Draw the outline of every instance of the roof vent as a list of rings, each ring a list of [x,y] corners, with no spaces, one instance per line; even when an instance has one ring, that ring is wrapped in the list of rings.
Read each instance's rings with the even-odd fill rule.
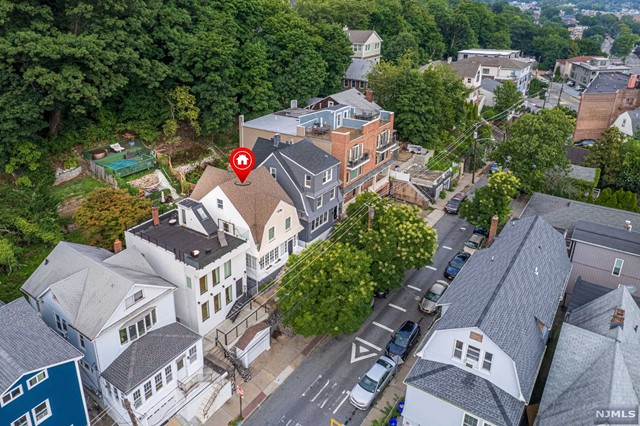
[[[491,259],[491,261],[494,261],[494,256],[492,256]]]
[[[197,258],[199,256],[200,252],[199,250],[195,249],[193,251],[192,249],[190,253],[192,257]]]
[[[624,225],[624,229],[628,231],[631,231],[632,229],[632,225],[630,220],[626,220]]]
[[[537,275],[539,275],[538,267],[535,267],[534,273]]]
[[[218,239],[221,247],[227,247],[228,245],[224,231],[220,230],[218,230]]]
[[[613,329],[617,327],[623,328],[625,315],[625,310],[620,308],[614,308],[614,313],[612,317],[610,325],[610,329]]]

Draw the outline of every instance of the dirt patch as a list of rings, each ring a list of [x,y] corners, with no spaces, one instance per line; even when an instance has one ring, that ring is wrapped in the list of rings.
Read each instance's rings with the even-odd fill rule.
[[[60,217],[70,217],[74,215],[77,210],[81,205],[84,198],[84,196],[77,196],[63,201],[58,205],[57,212]]]

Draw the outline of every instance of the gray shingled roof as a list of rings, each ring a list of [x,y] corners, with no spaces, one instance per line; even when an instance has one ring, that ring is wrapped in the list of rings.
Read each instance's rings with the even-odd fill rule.
[[[562,328],[540,405],[535,424],[539,426],[565,426],[569,418],[571,424],[593,424],[593,409],[605,407],[637,407],[640,399],[639,391],[636,387],[640,380],[640,342],[636,329],[640,322],[640,310],[629,292],[626,288],[618,288],[583,306],[572,311],[567,321]],[[625,310],[624,327],[610,328],[614,308],[621,308]]]
[[[494,92],[495,89],[502,86],[503,84],[498,81],[488,78],[484,78],[486,79],[482,79],[481,85],[482,89],[486,90],[491,93],[495,93]]]
[[[333,94],[328,97],[333,99],[336,102],[343,105],[349,105],[357,110],[368,111],[375,111],[379,112],[381,108],[377,103],[368,101],[363,93],[354,88],[350,88],[341,92]]]
[[[469,413],[474,414],[495,425],[501,425],[518,426],[519,420],[523,413],[524,404],[489,381],[454,366],[429,360],[419,359],[407,376],[406,382],[436,397],[462,408]]]
[[[134,342],[111,363],[107,369],[103,371],[102,376],[121,391],[126,394],[150,378],[162,368],[201,339],[199,335],[178,323],[174,323],[155,330],[151,331]]]
[[[481,65],[479,62],[475,61],[459,60],[461,61],[456,61],[449,64],[456,74],[461,78],[475,78]]]
[[[316,175],[334,166],[339,164],[339,160],[329,154],[315,145],[310,140],[306,138],[294,144],[280,144],[275,148],[272,140],[263,138],[257,138],[255,146],[259,154],[255,160],[258,168],[271,153],[277,152],[279,158],[283,158],[287,161],[292,161]]]
[[[586,148],[577,147],[573,146],[566,146],[565,148],[567,153],[567,157],[572,164],[576,165],[580,165],[583,163],[590,152],[590,150]]]
[[[95,339],[113,313],[120,305],[136,284],[164,287],[168,289],[175,288],[172,284],[157,276],[142,254],[135,247],[127,249],[115,255],[103,249],[61,241],[51,252],[20,289],[34,298],[39,298],[44,292],[51,291],[67,315],[71,326],[90,339]]]
[[[633,231],[628,231],[624,229],[607,226],[583,220],[579,220],[575,226],[572,236],[573,241],[574,240],[609,248],[631,254],[640,255],[640,233]]]
[[[5,305],[0,305],[0,395],[7,390],[26,373],[36,371],[61,362],[82,358],[82,354],[57,334],[45,324],[23,297]]]
[[[583,94],[595,94],[616,93],[618,90],[626,88],[629,80],[629,75],[621,73],[598,73],[594,80],[590,83],[584,91]]]
[[[545,347],[537,320],[551,328],[560,298],[564,292],[571,265],[567,256],[563,237],[541,218],[533,217],[509,222],[495,240],[491,247],[477,252],[469,259],[443,297],[439,300],[439,305],[447,305],[447,310],[439,321],[434,325],[433,330],[441,330],[477,327],[504,351],[514,361],[522,393],[527,401],[531,394]],[[494,394],[477,395],[471,390],[459,396],[456,405],[485,419],[503,416],[503,421],[497,424],[518,424],[519,416],[513,417],[514,413],[495,413],[490,404],[476,405],[478,398],[497,398]],[[407,378],[407,383],[422,389],[426,386],[422,381],[412,382]],[[440,382],[429,386],[447,387],[450,383]],[[419,360],[416,365],[427,361]]]
[[[567,307],[567,312],[570,313],[575,309],[587,304],[608,293],[614,290],[614,289],[589,282],[579,277],[578,277],[574,285],[570,301]],[[632,296],[636,304],[640,306],[640,297]]]
[[[363,81],[368,81],[368,75],[373,69],[376,64],[375,62],[367,59],[353,58],[351,63],[345,73],[345,78],[354,80]]]
[[[531,65],[531,63],[521,60],[507,58],[487,57],[472,57],[470,58],[461,59],[452,63],[463,64],[479,64],[483,66],[492,67],[500,67],[504,69],[525,69]]]
[[[622,210],[571,200],[564,198],[538,193],[534,193],[520,217],[540,216],[557,229],[567,231],[568,236],[571,236],[575,224],[580,220],[585,220],[622,229],[626,220],[630,220],[635,230],[640,230],[640,214]]]
[[[375,31],[373,30],[346,30],[345,32],[350,40],[352,44],[362,44],[366,42],[371,36]]]
[[[594,182],[596,177],[596,168],[588,167],[581,166],[572,164],[568,173],[568,177],[578,180],[589,182]]]

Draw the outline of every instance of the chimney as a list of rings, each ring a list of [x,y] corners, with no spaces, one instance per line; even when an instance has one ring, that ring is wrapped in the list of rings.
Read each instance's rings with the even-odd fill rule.
[[[614,313],[612,317],[610,325],[610,329],[612,329],[618,327],[623,328],[624,324],[625,312],[625,310],[620,308],[614,308]]]
[[[624,225],[624,229],[628,231],[631,231],[632,229],[632,225],[630,220],[626,220]]]
[[[497,233],[497,230],[499,218],[497,215],[494,215],[491,220],[487,244],[487,247],[491,245]]]
[[[278,146],[281,140],[281,136],[279,133],[275,133],[273,137],[272,139],[274,148],[275,147],[279,147]]]
[[[638,77],[636,74],[631,74],[633,75],[630,75],[627,88],[630,89],[634,89],[637,87],[637,83]]]
[[[152,209],[152,213],[153,225],[156,226],[160,225],[160,221],[158,208],[157,206],[153,206]]]
[[[113,252],[116,254],[122,251],[122,242],[118,239],[116,239],[113,244]]]
[[[452,60],[452,57],[450,56],[448,57],[447,58],[447,64],[451,64]]]
[[[373,90],[371,89],[366,89],[365,93],[365,97],[367,101],[372,102],[373,102]]]
[[[298,107],[297,103],[297,99],[296,101],[295,99],[290,101],[290,108],[296,108]]]

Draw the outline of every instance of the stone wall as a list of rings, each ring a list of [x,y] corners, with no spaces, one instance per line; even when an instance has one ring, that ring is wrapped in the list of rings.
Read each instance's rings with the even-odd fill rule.
[[[56,186],[69,181],[75,178],[81,174],[84,169],[80,166],[75,168],[63,170],[64,169],[57,169],[55,175],[54,187]]]

